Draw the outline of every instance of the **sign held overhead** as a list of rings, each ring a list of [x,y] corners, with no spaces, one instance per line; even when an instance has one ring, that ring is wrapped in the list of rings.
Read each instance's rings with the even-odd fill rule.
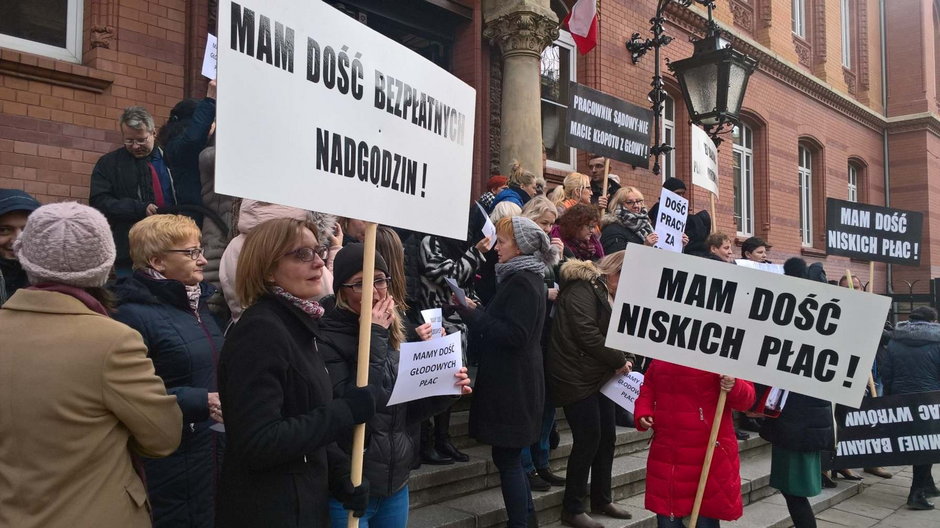
[[[571,81],[569,91],[570,97],[567,112],[567,137],[566,141],[569,146],[636,166],[648,166],[650,134],[653,113],[647,109]]]
[[[826,215],[827,243],[826,254],[851,257],[856,259],[916,266],[920,264],[923,213],[883,207],[828,198]]]

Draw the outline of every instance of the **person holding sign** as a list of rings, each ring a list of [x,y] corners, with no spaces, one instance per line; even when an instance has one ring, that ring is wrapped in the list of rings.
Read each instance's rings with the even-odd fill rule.
[[[449,397],[435,397],[389,406],[378,403],[376,414],[367,424],[367,443],[363,465],[363,479],[369,483],[369,503],[361,522],[375,528],[403,528],[407,526],[409,505],[408,479],[416,452],[413,438],[408,431],[411,426],[449,407],[456,399]],[[338,398],[356,386],[357,346],[359,339],[359,316],[362,305],[362,282],[363,244],[353,243],[338,252],[334,260],[333,288],[336,293],[335,306],[321,321],[322,339],[319,346],[332,382],[334,397]],[[372,329],[369,374],[369,383],[390,393],[395,384],[398,366],[398,349],[404,338],[404,325],[393,299],[389,294],[391,281],[388,264],[378,251],[375,255],[375,273],[373,278]],[[333,528],[346,528],[349,514],[340,500],[334,498],[329,502]],[[457,374],[455,382],[465,395],[471,392],[468,377],[464,368]],[[341,465],[349,465],[350,438],[338,442],[346,456]]]
[[[578,203],[559,216],[558,223],[552,230],[550,234],[551,238],[560,238],[564,244],[563,258],[574,258],[594,261],[604,257],[605,253],[600,241],[595,233],[599,219],[599,212],[596,207]]]
[[[608,213],[601,219],[601,240],[605,253],[611,253],[625,249],[628,243],[644,244],[648,246],[654,246],[658,241],[658,236],[654,231],[647,210],[644,205],[644,195],[636,187],[623,187],[614,196],[608,208]]]
[[[728,263],[734,263],[734,259],[731,238],[726,234],[719,232],[708,235],[705,244],[708,252],[707,257],[716,260]]]
[[[936,391],[940,390],[940,326],[937,322],[937,311],[930,307],[920,306],[911,311],[907,323],[900,323],[895,327],[881,371],[886,394],[892,395]],[[913,465],[913,476],[907,503],[909,508],[917,510],[934,509],[934,504],[926,499],[933,497],[940,497],[940,492],[932,476],[932,464]]]
[[[232,528],[328,526],[330,521],[328,501],[330,494],[342,496],[345,507],[362,515],[368,503],[368,485],[352,487],[349,465],[336,463],[343,456],[335,442],[350,433],[354,424],[363,423],[374,415],[377,401],[388,397],[385,391],[373,385],[353,389],[334,399],[331,380],[318,346],[322,332],[319,321],[325,309],[312,298],[319,298],[323,287],[322,275],[329,248],[319,243],[312,223],[281,217],[260,224],[247,235],[238,262],[235,291],[245,309],[239,321],[228,332],[219,365],[219,386],[227,436],[226,455],[222,466],[217,512],[217,525]]]
[[[761,263],[767,263],[771,262],[767,255],[772,246],[762,239],[753,235],[747,239],[742,243],[741,250],[742,258],[751,261]]]
[[[719,526],[719,520],[736,520],[743,514],[738,446],[734,431],[731,410],[748,410],[755,399],[755,387],[749,382],[655,359],[647,369],[635,410],[637,429],[643,431],[651,428],[655,431],[648,456],[645,504],[647,509],[657,514],[657,528],[678,528],[682,526],[682,518],[691,514],[720,391],[727,392],[727,405],[722,416],[713,458],[704,492],[697,528],[714,528]]]
[[[466,306],[456,305],[456,309],[469,327],[471,345],[479,350],[479,369],[470,414],[470,436],[492,447],[492,457],[500,475],[501,488],[510,528],[524,528],[534,521],[535,512],[528,480],[521,459],[521,451],[539,439],[545,394],[542,351],[540,343],[546,307],[543,279],[545,266],[555,265],[557,256],[548,237],[531,219],[518,216],[500,220],[497,224],[497,292],[485,309],[481,309],[469,298]]]
[[[577,528],[599,528],[603,526],[588,516],[581,498],[588,494],[588,476],[591,476],[591,512],[628,520],[632,514],[612,504],[611,485],[612,465],[616,440],[615,403],[599,392],[602,386],[614,376],[629,373],[635,361],[634,355],[604,346],[611,313],[611,301],[616,294],[624,255],[622,250],[602,258],[598,263],[570,259],[561,266],[562,287],[555,305],[556,313],[552,331],[546,368],[549,387],[555,405],[563,406],[571,428],[574,442],[568,458],[566,485],[562,508],[562,523]]]

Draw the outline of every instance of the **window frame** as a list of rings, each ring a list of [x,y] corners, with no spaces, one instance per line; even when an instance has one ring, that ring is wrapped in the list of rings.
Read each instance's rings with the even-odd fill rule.
[[[0,33],[0,47],[43,56],[58,60],[78,63],[82,63],[84,23],[84,0],[67,0],[66,47],[59,47]]]
[[[813,241],[813,152],[808,146],[801,144],[798,147],[798,182],[799,214],[801,245],[804,247],[812,247]]]
[[[850,162],[848,163],[847,182],[848,191],[847,196],[847,201],[858,203],[859,199],[858,176],[859,170],[858,166]]]
[[[557,45],[568,50],[569,58],[569,80],[577,82],[577,53],[575,43],[569,32],[563,29],[559,29],[559,37],[551,45]],[[570,163],[555,161],[550,158],[546,158],[546,167],[550,169],[569,172],[573,172],[577,170],[577,149],[568,146]],[[543,102],[568,109],[567,104],[563,105],[556,102],[542,98],[540,93],[540,106]],[[544,116],[540,116],[540,130]],[[560,126],[564,127],[564,122]]]
[[[849,70],[853,69],[854,56],[853,47],[854,47],[852,26],[853,24],[852,9],[850,0],[840,0],[840,16],[841,38],[842,66]]]
[[[666,93],[663,103],[662,125],[661,131],[663,142],[673,147],[669,152],[663,154],[660,161],[662,169],[661,173],[663,182],[670,177],[675,177],[676,167],[676,125],[675,121],[676,107],[675,98]],[[669,120],[667,110],[670,103],[672,107],[672,119]]]
[[[738,125],[741,130],[741,144],[733,140],[732,156],[733,164],[732,169],[733,187],[738,187],[742,190],[734,196],[734,208],[735,212],[740,208],[741,216],[735,215],[736,231],[737,236],[753,236],[755,232],[755,199],[754,128],[744,123]],[[734,174],[734,159],[739,156],[738,173]],[[737,184],[740,178],[741,184]]]
[[[791,29],[792,33],[803,39],[807,39],[806,30],[806,4],[805,0],[791,0]]]

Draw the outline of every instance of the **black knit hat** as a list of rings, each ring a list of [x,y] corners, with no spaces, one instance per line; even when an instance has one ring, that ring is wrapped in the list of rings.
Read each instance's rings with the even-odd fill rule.
[[[663,183],[662,187],[671,191],[675,192],[680,189],[685,190],[686,186],[683,181],[674,177],[670,177],[665,179]]]
[[[353,243],[347,245],[336,254],[333,263],[333,291],[338,294],[343,284],[347,282],[351,277],[363,269],[364,245],[360,243]],[[377,250],[375,253],[375,269],[384,272],[387,277],[390,276],[386,262]]]

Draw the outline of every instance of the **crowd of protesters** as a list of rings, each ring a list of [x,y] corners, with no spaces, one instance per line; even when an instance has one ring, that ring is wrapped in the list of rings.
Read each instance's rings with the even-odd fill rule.
[[[614,503],[611,482],[619,410],[599,389],[612,377],[640,369],[647,375],[630,421],[640,430],[655,430],[647,464],[646,505],[661,527],[678,527],[690,512],[719,394],[725,391],[729,404],[720,421],[716,459],[706,486],[698,526],[709,527],[742,516],[741,482],[733,411],[750,411],[761,388],[746,381],[641,357],[605,346],[605,337],[620,279],[628,244],[656,245],[655,203],[652,216],[640,191],[609,174],[605,158],[590,157],[590,174],[570,173],[549,199],[542,178],[516,163],[509,177],[493,176],[479,200],[470,206],[467,236],[462,240],[380,226],[373,276],[363,275],[365,224],[358,220],[214,194],[214,82],[206,98],[178,103],[159,132],[145,108],[129,107],[119,119],[125,145],[99,159],[91,179],[90,207],[74,203],[42,205],[24,191],[0,190],[0,380],[0,397],[5,409],[0,425],[0,525],[22,527],[71,525],[189,527],[344,526],[349,512],[376,528],[407,526],[409,509],[408,475],[420,464],[456,464],[470,459],[450,441],[451,408],[461,396],[428,398],[389,406],[402,343],[437,338],[421,311],[443,308],[442,335],[460,332],[464,366],[452,380],[461,395],[470,395],[469,435],[491,448],[510,528],[537,526],[532,493],[564,485],[561,522],[577,528],[602,527],[592,514],[628,520],[632,514]],[[816,526],[807,497],[820,493],[826,456],[835,447],[830,404],[794,394],[782,415],[759,423],[740,418],[773,444],[771,485],[781,490],[797,528]],[[939,390],[940,330],[934,311],[920,310],[888,340],[880,373],[889,394]],[[734,264],[734,239],[711,231],[711,218],[704,212],[692,215],[682,242],[687,253]],[[554,413],[563,407],[573,441],[563,477],[550,468],[550,450],[559,442]],[[940,495],[926,466],[916,466],[909,504],[917,509],[933,508],[928,498]],[[367,386],[355,385],[361,312],[372,316]],[[354,486],[350,476],[353,425],[367,425],[362,484]],[[821,265],[791,259],[785,268],[788,275],[826,281]],[[741,258],[766,263],[770,244],[753,236],[741,245]],[[663,186],[680,195],[686,191],[683,181],[670,177]],[[448,280],[466,291],[466,305],[455,301]],[[481,233],[488,216],[495,225],[495,241]],[[363,300],[364,284],[372,282],[373,298]]]

